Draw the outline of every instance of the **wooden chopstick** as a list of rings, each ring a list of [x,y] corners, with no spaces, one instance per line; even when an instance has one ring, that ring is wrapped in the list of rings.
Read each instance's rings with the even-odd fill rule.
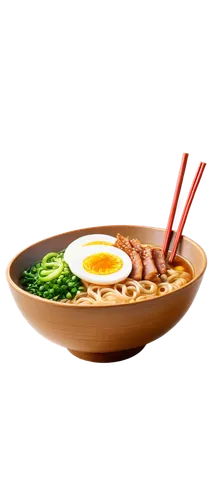
[[[178,201],[178,205],[175,218],[175,222],[173,226],[173,229],[178,229],[178,228],[180,221],[181,217],[184,207],[184,192],[182,192],[180,197]]]
[[[172,230],[172,227],[177,207],[179,197],[183,181],[186,168],[187,161],[189,155],[186,153],[183,154],[179,172],[176,186],[172,204],[170,213],[166,230],[162,247],[163,252],[166,257],[168,250],[170,242]]]
[[[176,254],[176,253],[180,238],[182,234],[185,223],[192,203],[199,184],[205,168],[206,164],[207,163],[201,162],[200,163],[195,176],[185,205],[181,218],[176,234],[176,235],[173,246],[170,256],[169,261],[169,263],[172,263]]]

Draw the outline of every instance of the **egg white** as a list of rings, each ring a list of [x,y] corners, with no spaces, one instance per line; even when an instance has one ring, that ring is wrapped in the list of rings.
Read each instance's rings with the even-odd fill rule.
[[[88,282],[93,284],[104,285],[109,285],[124,281],[128,276],[132,269],[132,263],[130,257],[123,251],[117,248],[112,246],[100,245],[92,245],[88,247],[80,247],[69,253],[67,262],[72,272],[81,279]],[[118,257],[122,260],[123,264],[121,269],[113,273],[106,275],[100,275],[91,273],[86,271],[83,267],[83,263],[84,259],[92,255],[98,254],[101,253],[107,253],[112,254]]]
[[[99,234],[90,234],[81,237],[73,241],[66,249],[64,255],[64,259],[67,264],[71,254],[72,253],[77,249],[81,248],[88,244],[96,241],[100,241],[107,242],[113,245],[115,243],[116,239],[116,238],[109,235]],[[106,247],[109,248],[108,244]],[[91,244],[90,247],[92,246]],[[97,246],[99,245],[94,245]]]

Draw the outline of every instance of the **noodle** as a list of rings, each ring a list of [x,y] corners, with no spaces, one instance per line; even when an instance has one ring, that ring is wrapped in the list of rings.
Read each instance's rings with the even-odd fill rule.
[[[183,270],[179,271],[167,266],[167,281],[157,284],[152,281],[145,280],[139,281],[129,278],[127,278],[124,282],[113,285],[95,285],[82,281],[86,291],[82,292],[78,292],[76,296],[72,300],[66,299],[60,301],[62,302],[83,306],[92,305],[98,306],[101,305],[133,304],[137,302],[142,302],[156,297],[160,297],[176,290],[182,287],[192,279],[191,274]]]
[[[141,281],[140,282],[142,289],[143,293],[149,295],[156,295],[157,289],[157,285],[153,282],[145,280]]]
[[[165,295],[171,292],[172,290],[173,292],[173,288],[171,284],[171,282],[170,284],[167,280],[167,282],[159,284],[158,286],[158,290],[157,294],[158,296]]]
[[[180,273],[176,271],[172,274],[171,272],[167,280],[168,283],[173,283],[180,277]]]
[[[162,296],[182,287],[191,280],[191,276],[189,272],[173,270],[171,268],[167,270],[167,281],[159,284],[147,280],[135,281],[134,279],[128,278],[122,283],[118,283],[114,285],[96,285],[83,282],[86,290],[83,292],[78,292],[76,296],[72,300],[64,299],[60,302],[64,302],[77,305],[94,305],[98,306],[101,305],[124,304],[140,302],[150,299],[156,296]]]

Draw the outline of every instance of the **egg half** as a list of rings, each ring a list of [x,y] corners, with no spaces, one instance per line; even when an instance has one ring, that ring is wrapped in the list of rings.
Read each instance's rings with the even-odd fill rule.
[[[132,271],[132,263],[130,257],[124,252],[116,247],[103,245],[88,245],[90,246],[81,247],[70,253],[69,254],[67,262],[72,272],[73,273],[83,280],[98,285],[109,285],[124,281]]]
[[[86,235],[79,238],[73,241],[66,249],[64,255],[64,260],[68,263],[71,254],[75,251],[80,248],[89,246],[94,245],[105,245],[110,246],[115,244],[116,238],[109,235],[101,234],[92,234],[90,235]]]

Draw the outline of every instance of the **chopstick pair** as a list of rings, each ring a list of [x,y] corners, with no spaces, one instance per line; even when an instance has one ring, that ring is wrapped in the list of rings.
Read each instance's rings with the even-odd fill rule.
[[[205,168],[206,163],[200,162],[190,190],[187,199],[181,218],[176,234],[172,250],[169,259],[169,263],[172,263],[176,254],[177,249],[179,242],[181,236],[187,219],[188,214],[196,192]],[[175,191],[172,204],[167,226],[163,243],[162,249],[165,256],[167,255],[170,243],[172,228],[179,197],[183,181],[187,163],[188,158],[189,154],[183,153],[181,165],[179,172]]]

